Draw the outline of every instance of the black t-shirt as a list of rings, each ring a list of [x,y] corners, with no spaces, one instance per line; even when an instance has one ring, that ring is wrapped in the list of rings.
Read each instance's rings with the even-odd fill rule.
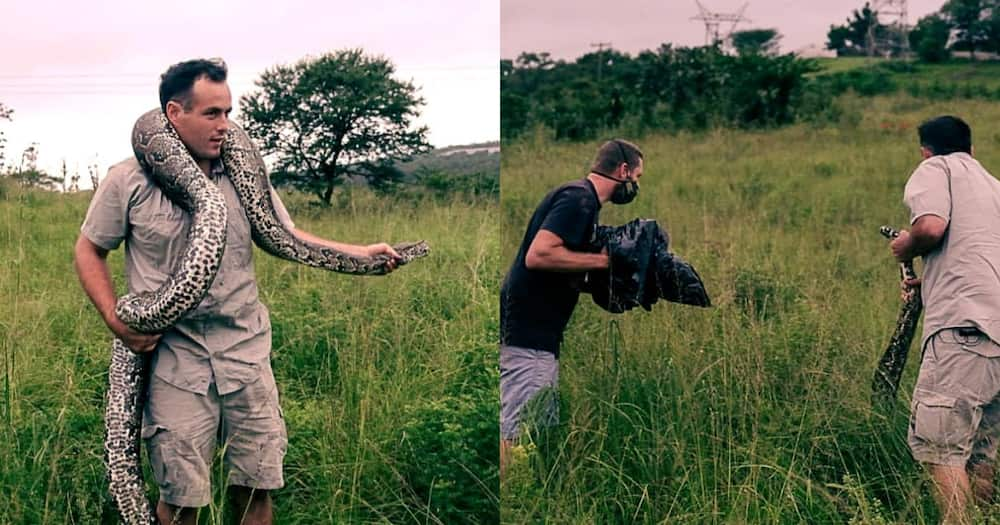
[[[525,266],[525,256],[539,229],[548,230],[562,239],[566,247],[573,251],[589,251],[600,207],[600,202],[593,184],[585,178],[557,187],[544,198],[536,209],[530,221],[518,253],[504,280],[501,290],[500,319],[501,344],[549,351],[558,356],[564,330],[579,298],[579,283],[585,272],[571,273],[531,270]]]

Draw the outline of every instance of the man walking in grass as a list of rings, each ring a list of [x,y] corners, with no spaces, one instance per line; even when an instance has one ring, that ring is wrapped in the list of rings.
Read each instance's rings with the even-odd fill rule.
[[[1000,247],[1000,184],[973,156],[970,127],[958,117],[942,116],[923,123],[918,129],[923,160],[910,177],[904,190],[904,201],[910,211],[911,227],[890,244],[892,253],[900,262],[923,256],[924,272],[920,288],[925,307],[922,360],[913,398],[908,440],[914,458],[927,466],[935,482],[937,500],[943,523],[970,523],[970,502],[989,503],[993,494],[994,462],[1000,437]]]
[[[531,423],[541,427],[558,424],[558,403],[555,393],[558,381],[558,358],[564,330],[578,300],[580,285],[586,271],[607,269],[609,260],[606,253],[586,252],[593,238],[601,205],[608,201],[618,204],[631,203],[638,191],[638,181],[643,171],[643,155],[636,145],[621,140],[612,140],[600,146],[589,174],[584,178],[561,185],[544,197],[531,218],[516,258],[506,276],[501,289],[500,326],[501,413],[500,418],[500,468],[502,477],[507,467],[511,447],[519,435],[525,414],[525,405],[534,398],[537,411]]]
[[[226,480],[238,523],[271,524],[273,517],[270,491],[283,486],[282,464],[288,438],[270,362],[271,330],[268,310],[259,300],[253,265],[249,222],[219,157],[232,105],[225,64],[216,61],[194,60],[174,65],[161,77],[160,106],[203,173],[218,185],[226,200],[228,219],[225,250],[218,273],[202,303],[162,335],[132,332],[115,314],[116,298],[106,262],[107,253],[125,242],[125,269],[129,292],[155,291],[169,276],[184,250],[191,219],[179,206],[170,201],[133,157],[112,167],[94,195],[75,248],[75,265],[82,285],[111,331],[135,352],[154,352],[142,430],[154,478],[161,492],[156,511],[160,523],[195,524],[198,509],[211,501],[210,468],[219,438],[225,445]],[[361,246],[328,241],[296,229],[273,189],[271,197],[280,219],[296,237],[357,256],[398,255],[385,243]]]

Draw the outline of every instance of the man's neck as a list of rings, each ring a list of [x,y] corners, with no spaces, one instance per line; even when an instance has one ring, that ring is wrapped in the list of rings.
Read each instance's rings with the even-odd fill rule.
[[[212,161],[208,159],[201,159],[197,160],[197,164],[204,174],[210,177],[212,176]]]
[[[587,179],[590,180],[596,190],[599,201],[602,205],[610,200],[611,195],[613,194],[617,183],[612,180],[593,172],[588,174]]]

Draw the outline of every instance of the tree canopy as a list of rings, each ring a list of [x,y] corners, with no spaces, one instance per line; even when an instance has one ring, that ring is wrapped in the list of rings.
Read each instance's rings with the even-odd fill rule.
[[[732,45],[740,55],[756,54],[773,55],[778,52],[778,47],[781,36],[775,28],[768,29],[753,29],[734,32],[731,36]]]
[[[392,177],[392,170],[385,169],[393,163],[430,150],[426,139],[427,127],[413,125],[424,102],[413,83],[394,78],[395,68],[387,58],[365,54],[361,49],[348,49],[302,60],[292,65],[279,65],[264,72],[256,83],[258,90],[243,96],[239,102],[248,134],[262,145],[263,154],[274,157],[276,164],[272,179],[276,185],[287,184],[314,194],[329,205],[334,189],[350,175],[363,177],[378,185],[379,177]]]

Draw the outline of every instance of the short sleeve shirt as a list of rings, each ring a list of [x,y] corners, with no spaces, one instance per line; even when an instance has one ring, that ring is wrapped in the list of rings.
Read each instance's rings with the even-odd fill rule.
[[[219,185],[227,205],[227,227],[225,251],[216,277],[202,302],[162,335],[152,359],[152,371],[156,376],[181,389],[202,394],[206,394],[210,383],[215,382],[219,394],[230,393],[255,380],[270,355],[271,335],[268,309],[259,301],[253,266],[253,255],[249,222],[221,162],[213,164],[212,177]],[[80,232],[96,245],[109,250],[115,249],[124,242],[125,274],[129,293],[155,291],[164,283],[178,263],[186,245],[191,216],[168,198],[142,169],[136,159],[129,159],[111,167],[92,199]],[[271,189],[272,199],[280,220],[289,228],[295,227],[278,195]]]
[[[933,251],[923,256],[924,264],[921,292],[925,307],[923,344],[938,331],[948,328],[975,326],[995,341],[1000,341],[1000,182],[984,169],[978,161],[965,152],[929,157],[920,164],[909,178],[904,191],[904,201],[910,211],[911,225],[924,215],[932,214],[947,220],[948,226],[940,245]]]
[[[539,230],[548,230],[560,238],[568,249],[575,251],[592,251],[593,237],[601,204],[593,184],[585,178],[559,186],[553,190],[541,201],[530,220],[518,253],[502,284],[500,309],[501,321],[501,344],[548,351],[558,355],[564,331],[579,298],[579,282],[584,274],[531,270],[524,265],[527,252]]]

